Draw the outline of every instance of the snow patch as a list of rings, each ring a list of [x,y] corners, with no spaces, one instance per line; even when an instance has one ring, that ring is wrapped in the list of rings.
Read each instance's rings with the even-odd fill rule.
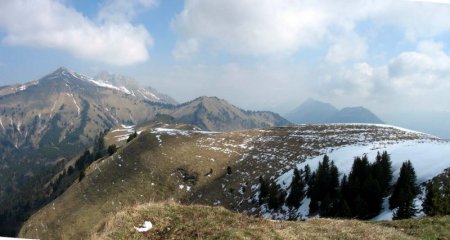
[[[160,98],[153,93],[149,91],[146,89],[144,89],[142,88],[137,91],[146,99],[151,101],[154,100],[161,100],[161,98]]]
[[[79,117],[81,110],[81,109],[77,103],[75,99],[73,94],[71,93],[70,95],[72,98],[74,104],[77,109],[78,115]]]
[[[153,226],[151,222],[149,221],[144,221],[144,224],[138,227],[134,227],[136,231],[140,232],[143,233],[141,232],[146,232],[152,229]]]
[[[142,131],[137,131],[135,129],[135,125],[123,125],[122,123],[121,128],[120,128],[113,130],[112,133],[117,132],[123,132],[125,133],[117,136],[115,136],[115,137],[117,141],[124,141],[128,139],[130,135],[134,133],[136,131],[136,132],[138,135],[142,133]]]
[[[96,80],[89,78],[87,80],[92,83],[100,87],[112,89],[120,91],[125,93],[129,95],[132,95],[132,92],[125,87],[123,86],[118,87],[114,85],[113,85],[107,81],[100,80]]]
[[[374,161],[378,152],[386,151],[390,154],[392,163],[394,181],[398,178],[400,169],[403,162],[410,160],[416,172],[418,183],[422,183],[441,173],[450,166],[450,162],[446,159],[450,152],[450,142],[441,140],[424,139],[390,143],[392,142],[376,142],[364,145],[360,144],[346,146],[338,148],[328,148],[323,150],[321,155],[307,159],[295,167],[302,170],[308,164],[313,172],[316,170],[319,162],[321,161],[326,153],[338,168],[341,178],[344,174],[348,175],[352,168],[354,157],[366,155],[371,163]],[[392,220],[393,215],[393,211],[389,209],[388,198],[385,198],[383,203],[381,213],[372,220]],[[276,182],[283,188],[287,190],[291,183],[294,171],[290,169],[277,178]],[[307,216],[309,211],[309,201],[306,197],[299,209],[296,216]],[[415,200],[416,209],[421,209],[422,200],[423,196],[418,196]],[[424,216],[423,212],[415,216]]]

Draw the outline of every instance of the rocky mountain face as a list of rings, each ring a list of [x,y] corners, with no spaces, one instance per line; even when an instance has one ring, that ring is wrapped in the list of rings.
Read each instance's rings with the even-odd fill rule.
[[[119,75],[111,74],[107,72],[102,72],[94,77],[95,81],[102,84],[109,85],[117,87],[127,93],[139,99],[147,100],[153,102],[166,103],[176,105],[179,103],[175,99],[165,94],[160,93],[155,89],[151,87],[142,87],[139,83],[132,79],[125,76]]]
[[[76,73],[65,68],[61,68],[37,81],[13,86],[3,87],[0,93],[0,157],[17,152],[39,151],[45,158],[66,157],[79,152],[79,147],[84,146],[89,143],[100,133],[118,124],[133,124],[150,119],[160,112],[167,112],[171,107],[172,99],[143,88],[134,88],[128,89],[125,84],[113,85],[106,80],[97,80]],[[48,156],[49,150],[56,156]],[[136,96],[134,92],[140,93],[140,97]]]
[[[278,115],[270,112],[251,112],[242,110],[221,99],[203,97],[178,106],[174,99],[151,88],[144,88],[134,81],[125,77],[103,73],[93,78],[79,74],[66,68],[61,68],[38,80],[10,86],[0,87],[0,184],[0,206],[11,210],[16,205],[31,205],[45,197],[50,177],[61,170],[70,159],[82,153],[104,131],[120,125],[134,125],[152,121],[157,116],[166,115],[178,122],[193,124],[204,130],[223,131],[272,126],[285,125],[289,123]],[[31,195],[35,199],[29,199]]]
[[[380,124],[384,123],[382,120],[369,110],[363,107],[346,107],[340,110],[328,103],[321,102],[313,99],[309,99],[293,110],[286,115],[286,119],[294,123],[301,124],[309,124],[332,123],[369,123]]]
[[[277,114],[265,111],[245,111],[225,101],[216,97],[200,97],[192,101],[180,105],[170,114],[180,122],[191,124],[206,130],[217,131],[228,131],[241,129],[260,128],[278,126],[284,126],[289,124],[289,122]]]
[[[103,73],[94,78],[87,77],[64,68],[61,68],[39,80],[19,85],[3,87],[0,90],[0,134],[1,154],[15,149],[52,147],[61,143],[70,144],[90,142],[100,132],[120,124],[134,125],[154,118],[156,114],[168,114],[173,116],[179,121],[199,126],[204,129],[217,131],[285,125],[289,123],[277,114],[269,112],[253,112],[241,110],[225,101],[215,98],[202,97],[181,105],[176,105],[176,101],[167,95],[161,94],[151,88],[140,87],[138,83],[125,77]]]

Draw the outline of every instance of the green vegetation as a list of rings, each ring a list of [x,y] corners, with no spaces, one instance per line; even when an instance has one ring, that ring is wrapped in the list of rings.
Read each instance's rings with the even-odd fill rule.
[[[450,216],[443,216],[441,217],[430,217],[415,219],[408,219],[391,221],[371,222],[370,223],[381,226],[389,227],[397,230],[407,234],[414,237],[421,239],[434,240],[446,240],[450,239]]]
[[[426,196],[422,206],[425,213],[430,216],[443,215],[450,215],[450,169],[447,169],[446,173],[449,175],[447,176],[444,174],[436,177],[427,183],[426,192]]]
[[[330,133],[319,126],[303,126],[292,128],[283,128],[220,133],[179,132],[175,131],[170,132],[144,131],[134,140],[122,147],[113,155],[99,159],[85,168],[85,176],[81,182],[76,181],[66,192],[31,217],[21,229],[20,237],[48,239],[60,239],[89,238],[93,233],[108,228],[92,227],[106,221],[116,213],[137,205],[158,202],[164,202],[170,199],[185,204],[220,205],[235,212],[243,212],[257,206],[257,198],[254,198],[259,175],[267,194],[260,197],[267,203],[271,197],[274,201],[273,208],[289,196],[272,187],[277,186],[269,183],[282,167],[293,166],[298,163],[298,155],[317,155],[319,150],[325,147],[334,147],[340,144],[353,144],[352,140],[336,143],[334,138],[321,137]],[[327,225],[339,225],[341,231],[353,231],[352,224],[365,224],[365,222],[320,219],[308,222],[317,224],[321,228],[303,229],[305,233],[294,232],[300,236],[311,234],[317,234],[328,231]],[[300,131],[316,131],[321,140],[320,147],[308,148],[301,147],[306,142],[311,146],[316,146],[317,139],[288,138],[294,129]],[[286,160],[269,160],[259,157],[269,149],[281,149],[282,145],[286,150]],[[148,215],[129,223],[125,229],[128,233],[145,219],[155,221]],[[186,227],[181,224],[181,229],[186,229],[185,235],[178,238],[196,238],[190,230],[202,226]],[[316,175],[306,168],[300,174],[304,179],[305,183]],[[346,212],[351,217],[350,204],[339,204],[338,212]],[[182,220],[198,219],[203,216],[181,214],[184,210],[179,210]],[[283,223],[279,224],[294,228],[300,223]],[[370,234],[359,232],[360,236],[370,236],[372,230],[367,230]],[[228,219],[223,223],[211,223],[220,226],[228,224]],[[140,237],[123,235],[126,240]],[[336,237],[351,238],[346,235],[328,235]],[[249,140],[248,148],[239,147]],[[265,225],[277,222],[263,220]],[[248,186],[247,191],[240,191],[242,186]],[[374,136],[379,136],[379,132],[373,130]],[[232,212],[237,218],[245,217]],[[217,208],[202,207],[212,211]],[[261,138],[269,140],[262,142],[257,141]],[[228,175],[228,166],[233,171]],[[254,231],[250,228],[241,231]],[[285,153],[280,151],[280,156]]]
[[[389,199],[390,209],[398,208],[394,213],[393,219],[404,219],[409,218],[414,216],[417,211],[414,205],[414,199],[419,193],[419,189],[416,182],[417,180],[416,176],[415,171],[410,161],[407,161],[402,164],[400,171],[400,175],[395,185],[391,196]]]
[[[138,136],[137,132],[136,131],[130,135],[129,136],[127,140],[127,143],[131,141]]]
[[[151,203],[125,209],[96,226],[96,233],[92,235],[92,239],[344,239],[360,239],[362,235],[366,239],[415,239],[410,236],[392,228],[385,227],[354,220],[342,220],[318,219],[302,222],[273,221],[260,218],[255,218],[232,212],[221,207],[211,207],[195,205],[185,206],[172,203]],[[134,229],[145,221],[149,221],[154,225],[149,231],[140,233]]]

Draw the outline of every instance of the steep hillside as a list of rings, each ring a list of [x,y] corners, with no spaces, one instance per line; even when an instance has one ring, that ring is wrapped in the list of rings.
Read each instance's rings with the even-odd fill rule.
[[[186,104],[174,105],[175,100],[150,88],[144,88],[129,78],[103,73],[94,78],[82,75],[65,68],[61,68],[38,80],[16,85],[0,87],[0,180],[3,184],[0,190],[0,215],[7,215],[13,229],[21,224],[15,220],[26,218],[26,213],[46,202],[51,191],[48,187],[48,181],[62,170],[69,160],[84,151],[86,147],[91,145],[97,136],[108,129],[126,126],[140,125],[154,121],[187,123],[197,125],[205,130],[217,131],[261,127],[286,125],[288,122],[276,114],[269,112],[253,112],[241,110],[225,101],[214,98],[200,98]],[[4,225],[0,224],[0,233],[2,233]]]
[[[310,124],[333,123],[364,123],[381,124],[385,123],[382,120],[369,110],[363,107],[346,107],[340,110],[330,104],[311,99],[309,99],[287,114],[286,113],[286,118],[294,123],[301,124]]]
[[[12,86],[3,87],[0,91],[0,180],[3,184],[0,190],[0,214],[11,216],[13,227],[19,224],[13,221],[22,218],[14,215],[36,207],[45,200],[47,192],[44,186],[51,176],[61,170],[64,165],[73,157],[81,153],[103,131],[119,124],[134,124],[152,119],[157,113],[171,112],[172,105],[153,102],[143,98],[135,97],[124,85],[116,86],[81,75],[64,68],[59,68],[54,72],[36,81]]]
[[[304,125],[293,127],[259,129],[224,133],[174,129],[170,126],[145,130],[135,139],[111,157],[94,163],[88,170],[85,178],[68,189],[64,194],[31,217],[22,228],[20,235],[25,237],[58,238],[88,237],[97,230],[92,227],[105,221],[111,215],[134,205],[171,199],[187,204],[193,203],[213,206],[218,205],[233,210],[257,215],[263,214],[268,217],[285,218],[282,212],[269,212],[264,206],[260,207],[256,199],[259,191],[258,182],[259,176],[283,182],[282,178],[292,172],[292,168],[305,163],[313,164],[318,156],[327,153],[337,162],[332,153],[346,152],[345,158],[339,158],[339,166],[345,171],[344,166],[351,165],[354,156],[360,155],[368,151],[392,150],[392,160],[400,162],[407,155],[396,155],[395,150],[401,152],[410,149],[418,148],[428,152],[428,146],[434,146],[436,154],[431,158],[423,152],[409,156],[414,163],[419,162],[432,161],[436,172],[449,167],[450,163],[444,159],[450,154],[450,143],[428,135],[384,125]],[[417,176],[432,176],[426,169],[417,167]]]
[[[230,104],[224,100],[213,97],[200,97],[192,101],[179,105],[175,111],[170,114],[178,121],[198,126],[205,130],[218,131],[227,131],[241,129],[260,128],[278,126],[284,126],[289,124],[289,122],[277,114],[271,112],[255,111],[247,111],[240,109],[235,106]]]

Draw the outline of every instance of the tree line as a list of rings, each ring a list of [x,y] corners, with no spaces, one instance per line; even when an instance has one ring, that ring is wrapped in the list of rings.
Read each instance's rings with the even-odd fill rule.
[[[303,169],[294,168],[291,184],[286,191],[275,183],[270,183],[260,175],[259,181],[260,185],[259,204],[267,204],[269,209],[277,210],[284,205],[289,208],[291,213],[296,213],[305,197],[310,198],[309,211],[310,216],[319,215],[323,217],[370,219],[381,213],[384,199],[388,199],[390,209],[394,211],[394,219],[400,219],[409,218],[415,215],[417,211],[414,200],[420,191],[417,182],[415,171],[410,161],[405,161],[402,165],[399,176],[396,182],[392,184],[393,176],[392,163],[389,155],[385,150],[382,154],[378,153],[374,162],[370,163],[366,155],[354,159],[350,173],[341,177],[337,166],[325,155],[315,171],[311,171],[309,164]],[[296,220],[299,216],[294,215],[289,217]]]

